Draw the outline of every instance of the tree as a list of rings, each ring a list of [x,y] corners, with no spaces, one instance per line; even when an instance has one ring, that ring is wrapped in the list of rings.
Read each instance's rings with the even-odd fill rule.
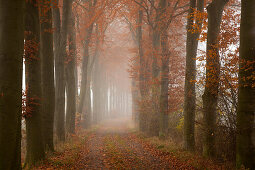
[[[216,123],[217,103],[218,99],[219,77],[220,70],[219,55],[218,42],[218,38],[220,31],[220,26],[222,18],[222,14],[225,6],[229,0],[214,0],[207,6],[208,16],[208,25],[207,38],[206,61],[206,77],[205,90],[203,96],[203,107],[205,126],[204,143],[203,148],[203,152],[204,156],[214,156],[215,152],[215,133]]]
[[[194,33],[192,32],[192,28],[195,22],[201,30],[202,22],[198,20],[200,19],[195,18],[196,6],[196,0],[190,0],[190,4],[188,17],[187,24],[187,32],[186,53],[186,69],[185,84],[184,105],[184,141],[185,145],[184,147],[188,150],[193,151],[195,146],[195,139],[194,126],[195,122],[196,102],[195,82],[196,78],[196,60],[198,44],[198,40],[200,33]],[[197,3],[197,10],[201,13],[203,12],[204,6],[204,0],[198,0]]]
[[[253,169],[255,166],[255,150],[254,144],[252,140],[252,135],[254,128],[255,101],[255,83],[254,79],[255,73],[255,31],[254,33],[255,25],[255,10],[254,12],[255,5],[255,1],[249,1],[241,0],[241,23],[240,46],[240,53],[239,76],[238,101],[237,118],[237,143],[236,164],[239,169],[243,164],[247,168]]]
[[[162,50],[161,55],[162,66],[161,67],[161,79],[160,98],[160,123],[159,128],[160,126],[159,137],[160,137],[164,139],[166,136],[167,131],[168,127],[168,106],[169,108],[168,101],[168,97],[169,75],[169,69],[170,71],[169,64],[169,50],[167,46],[168,44],[168,36],[166,28],[163,28],[161,31],[161,46]]]
[[[26,1],[25,26],[25,62],[26,68],[25,66],[26,78],[26,102],[27,112],[25,116],[26,124],[27,149],[26,158],[26,166],[30,167],[39,161],[43,159],[45,155],[44,150],[42,131],[42,104],[41,69],[40,43],[40,29],[39,12],[38,5],[36,1]]]
[[[77,86],[75,78],[76,70],[76,41],[75,22],[75,17],[72,11],[69,15],[70,19],[68,32],[69,48],[69,54],[67,59],[66,74],[66,84],[67,102],[66,121],[66,128],[68,133],[75,133],[75,123],[76,103],[76,96]]]
[[[161,119],[160,114],[160,107],[159,98],[160,90],[160,86],[158,83],[160,79],[159,74],[160,76],[160,67],[158,63],[158,57],[160,53],[160,37],[161,39],[160,29],[162,25],[162,21],[161,20],[164,14],[166,7],[166,0],[160,0],[156,13],[155,24],[152,29],[152,44],[153,48],[152,67],[152,76],[153,80],[152,93],[152,103],[153,107],[152,116],[150,121],[150,125],[149,132],[150,130],[150,135],[154,136],[158,136],[159,135],[160,125],[159,119]]]
[[[99,35],[98,24],[96,24],[95,33],[96,38],[95,47],[95,51],[93,56],[89,57],[87,75],[86,93],[85,105],[86,107],[85,119],[83,125],[85,128],[89,128],[91,126],[92,116],[91,98],[92,93],[91,92],[92,73],[92,70],[95,69],[96,69],[95,62],[97,59],[99,54],[99,50],[100,42]],[[96,111],[96,108],[95,109]]]
[[[94,104],[93,111],[93,121],[96,125],[97,124],[101,121],[102,116],[100,110],[101,105],[100,94],[100,87],[101,89],[100,82],[100,77],[101,77],[100,73],[101,69],[100,68],[99,58],[100,57],[96,56],[95,61],[94,71],[92,77],[93,75],[93,106]]]
[[[18,170],[21,169],[21,124],[22,100],[22,70],[24,37],[24,24],[23,20],[24,14],[24,0],[16,0],[10,1],[0,0],[0,25],[1,23],[0,32],[0,77],[0,130],[0,169],[14,169]]]
[[[148,92],[145,86],[146,81],[145,72],[146,66],[144,53],[143,46],[143,30],[142,26],[143,22],[143,11],[141,7],[139,5],[138,15],[136,20],[137,24],[136,34],[136,38],[138,49],[139,65],[140,63],[139,70],[139,89],[141,97],[141,101],[144,101],[146,96]],[[146,130],[146,117],[144,112],[140,108],[139,117],[139,127],[141,131],[145,132]],[[139,99],[136,99],[132,102],[136,102],[134,101]],[[134,79],[133,81],[135,81]]]
[[[95,11],[95,7],[97,3],[97,0],[91,0],[87,3],[89,3],[89,7],[88,14],[89,18],[88,18],[90,23],[88,27],[86,29],[86,35],[83,43],[84,45],[84,54],[82,62],[82,72],[81,85],[80,100],[78,110],[79,113],[82,113],[84,107],[85,101],[88,82],[88,66],[90,55],[89,50],[89,46],[91,41],[91,37],[92,35],[95,22],[94,20],[90,21],[91,20],[93,16]]]
[[[65,139],[65,59],[67,56],[66,50],[67,42],[68,26],[69,18],[69,12],[70,14],[72,8],[71,7],[72,1],[70,0],[67,0],[63,1],[63,6],[62,25],[60,30],[60,20],[59,7],[57,7],[54,11],[53,15],[54,25],[56,29],[54,40],[55,48],[55,66],[56,88],[56,120],[56,132],[57,136],[60,141],[64,141]]]
[[[42,67],[42,102],[43,116],[42,114],[43,122],[43,134],[45,149],[53,151],[54,150],[53,137],[54,119],[55,103],[55,99],[54,66],[53,41],[52,26],[52,11],[51,4],[45,1],[42,1],[41,8],[40,20],[41,22],[41,41],[40,46],[42,58],[42,63],[41,61]]]

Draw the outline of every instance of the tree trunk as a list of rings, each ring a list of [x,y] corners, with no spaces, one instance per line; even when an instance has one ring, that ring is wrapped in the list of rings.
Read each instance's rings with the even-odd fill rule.
[[[158,64],[158,59],[160,44],[160,36],[158,32],[156,31],[154,31],[153,36],[153,50],[154,52],[152,62],[152,77],[153,81],[152,88],[152,111],[150,120],[149,125],[149,135],[154,136],[158,136],[159,134],[159,113],[160,115],[159,106],[159,97],[160,91],[159,78],[160,68]]]
[[[132,99],[132,118],[137,126],[138,124],[141,131],[143,128],[144,130],[142,122],[144,122],[143,115],[141,114],[139,114],[138,95],[139,93],[137,89],[137,82],[134,77],[133,79],[132,77],[132,85],[131,89]],[[111,92],[111,99],[113,94],[112,93],[112,89]],[[112,109],[111,111],[113,111]]]
[[[99,61],[98,56],[95,61],[95,66],[93,74],[93,121],[96,125],[99,122],[100,118],[100,107],[99,109],[100,105],[100,100],[99,96],[100,98],[99,90],[100,92],[99,79]]]
[[[89,26],[89,27],[86,31],[86,35],[84,45],[84,56],[82,62],[82,71],[81,84],[80,101],[78,111],[80,113],[82,113],[84,106],[86,96],[86,92],[87,88],[86,89],[87,84],[88,74],[88,70],[89,56],[90,58],[89,51],[89,46],[93,30],[94,26],[94,23]]]
[[[62,26],[60,32],[60,39],[59,46],[56,45],[56,56],[55,62],[56,78],[56,132],[57,136],[60,141],[64,141],[65,139],[65,60],[67,56],[66,52],[68,27],[69,17],[69,12],[71,12],[71,0],[66,0],[64,1],[63,2],[63,9],[62,22]],[[57,25],[58,22],[58,15],[54,15],[54,20]],[[57,14],[59,9],[55,9]]]
[[[56,0],[56,7],[55,7],[52,9],[53,23],[54,32],[53,33],[54,51],[55,71],[55,81],[56,85],[55,90],[55,104],[57,104],[57,97],[58,85],[59,83],[57,79],[59,73],[56,71],[60,68],[59,67],[57,64],[59,59],[58,60],[60,53],[60,35],[61,25],[60,14],[60,10],[58,6],[59,4],[59,0]],[[54,129],[56,132],[56,122],[57,116],[56,111],[57,113],[57,106],[55,106],[54,123]]]
[[[193,26],[194,22],[196,22],[196,24],[200,29],[202,25],[202,22],[197,21],[199,20],[194,21],[195,19],[193,13],[195,12],[196,0],[190,0],[190,5],[187,24],[187,34],[186,55],[186,67],[185,84],[184,105],[184,148],[190,151],[194,151],[195,147],[195,135],[194,130],[196,106],[196,94],[195,90],[196,70],[196,60],[198,44],[198,40],[200,33],[192,33],[191,30]],[[202,13],[204,8],[204,0],[198,0],[197,3],[197,10]]]
[[[153,80],[152,91],[152,108],[153,108],[152,112],[152,116],[150,122],[150,127],[149,132],[151,136],[159,136],[159,128],[160,108],[160,86],[159,82],[160,78],[160,67],[158,63],[158,59],[160,54],[160,40],[161,36],[160,31],[163,25],[162,21],[161,21],[163,16],[166,11],[166,0],[160,0],[156,16],[156,25],[153,30],[153,38],[152,42],[153,48],[152,69],[152,76]]]
[[[48,22],[52,20],[52,12],[50,8],[50,4],[45,4],[45,8],[49,8],[49,10],[44,15],[42,11],[40,20],[42,21],[41,26],[41,41],[40,45],[41,49],[42,60],[41,65],[42,63],[42,108],[43,112],[42,119],[43,117],[43,122],[42,126],[45,149],[53,151],[54,150],[53,137],[54,120],[55,102],[54,98],[55,98],[54,74],[54,64],[53,43],[53,37],[52,33],[47,30],[52,30],[52,22]]]
[[[208,32],[207,36],[206,65],[206,79],[205,90],[203,96],[203,107],[205,126],[205,136],[203,148],[203,152],[204,156],[214,157],[215,153],[215,135],[216,121],[217,109],[218,93],[219,81],[220,67],[219,56],[218,41],[218,37],[220,32],[220,28],[224,7],[229,0],[215,0],[207,6],[208,16]]]
[[[160,126],[159,137],[165,139],[168,127],[168,95],[169,77],[169,58],[168,41],[168,37],[167,30],[162,30],[161,41],[162,54],[161,58],[162,62],[161,71],[161,82],[160,101],[160,121],[159,128]]]
[[[91,86],[91,75],[88,75],[87,87],[86,92],[86,97],[85,101],[86,105],[86,110],[85,117],[84,126],[85,128],[89,128],[91,125],[91,112],[92,114],[91,107],[91,88],[90,90]]]
[[[13,169],[17,170],[21,169],[21,123],[22,101],[22,65],[24,38],[24,25],[23,21],[24,11],[24,0],[14,0],[10,1],[2,0],[0,2],[0,80],[0,130],[0,169],[6,170]]]
[[[98,56],[99,52],[99,43],[100,43],[98,38],[97,37],[95,48],[95,54],[91,57],[89,57],[87,68],[87,76],[86,87],[85,106],[85,113],[84,117],[85,117],[84,123],[84,127],[87,128],[89,128],[91,126],[92,116],[91,99],[91,95],[92,71],[95,66],[95,61]],[[98,33],[98,27],[96,24],[96,35],[99,36]]]
[[[70,57],[69,55],[68,62],[66,68],[66,82],[67,102],[66,121],[66,128],[68,133],[74,134],[75,132],[75,123],[76,103],[76,92],[77,90],[75,78],[76,58],[76,38],[75,25],[75,21],[74,16],[72,12],[70,12],[70,21],[71,21],[69,25],[69,37],[68,35],[69,41],[69,51]]]
[[[34,165],[45,157],[43,141],[42,130],[42,95],[41,72],[41,68],[40,45],[40,31],[39,10],[36,1],[26,2],[25,25],[25,57],[26,87],[27,91],[26,96],[26,104],[27,112],[25,116],[26,124],[26,141],[27,145],[26,152],[26,166],[29,168]],[[38,46],[38,48],[34,47]]]
[[[236,160],[237,168],[240,168],[242,164],[246,168],[253,169],[255,166],[255,148],[254,144],[252,140],[252,134],[254,130],[254,125],[255,103],[255,83],[254,79],[255,67],[255,14],[255,1],[242,0],[241,19],[241,24],[240,47],[240,59],[239,80],[238,99],[237,122],[237,147]]]
[[[147,92],[145,86],[145,69],[146,65],[144,56],[142,40],[143,40],[142,22],[143,16],[143,12],[141,9],[138,11],[137,26],[137,34],[136,32],[137,40],[138,50],[139,62],[140,66],[139,67],[139,91],[137,92],[138,94],[140,90],[141,99],[140,97],[141,103],[140,108],[138,113],[139,115],[139,129],[144,132],[146,131],[146,114],[142,106],[143,106]],[[133,81],[135,81],[134,79]],[[135,99],[137,100],[139,99]],[[139,101],[135,101],[137,102]]]

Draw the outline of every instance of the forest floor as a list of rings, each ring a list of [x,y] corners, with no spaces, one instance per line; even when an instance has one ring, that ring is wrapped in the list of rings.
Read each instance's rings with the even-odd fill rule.
[[[47,155],[47,159],[43,163],[34,169],[87,169],[91,170],[96,169],[146,169],[144,170],[153,169],[157,170],[164,169],[207,169],[230,169],[230,167],[226,167],[226,165],[216,165],[213,161],[202,158],[200,156],[183,151],[167,141],[161,141],[155,138],[147,138],[131,129],[130,123],[124,119],[120,120],[106,121],[100,125],[90,130],[79,130],[76,135],[71,136],[66,143],[61,145],[56,149],[58,151]]]

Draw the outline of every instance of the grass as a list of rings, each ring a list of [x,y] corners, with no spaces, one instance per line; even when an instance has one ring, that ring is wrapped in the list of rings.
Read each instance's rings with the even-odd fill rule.
[[[151,144],[156,148],[161,151],[170,153],[171,155],[184,162],[189,164],[194,167],[194,168],[203,170],[206,169],[211,170],[224,169],[228,170],[235,169],[234,164],[231,162],[225,162],[221,164],[215,162],[214,160],[205,158],[201,156],[201,153],[195,152],[194,153],[184,150],[181,144],[176,143],[172,140],[170,138],[163,140],[161,140],[157,137],[148,137],[145,135],[139,132],[134,132],[135,135],[142,140]]]

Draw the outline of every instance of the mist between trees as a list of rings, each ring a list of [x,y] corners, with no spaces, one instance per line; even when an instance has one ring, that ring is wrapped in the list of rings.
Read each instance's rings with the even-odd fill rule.
[[[104,121],[124,117],[133,121],[136,130],[148,137],[156,136],[161,140],[170,140],[191,153],[199,153],[205,157],[222,162],[233,162],[237,168],[255,168],[255,163],[255,81],[255,1],[241,0],[50,0],[14,0],[10,1],[0,0],[0,148],[0,169],[8,170],[13,169],[30,168],[46,158],[46,153],[54,152],[57,145],[63,142],[79,129],[90,129]]]

